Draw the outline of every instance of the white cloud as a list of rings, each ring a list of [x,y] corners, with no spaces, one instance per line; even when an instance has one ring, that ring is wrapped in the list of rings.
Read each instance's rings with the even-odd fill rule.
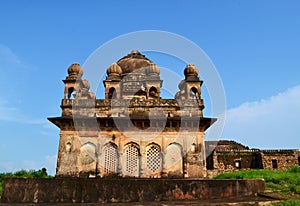
[[[13,74],[17,74],[14,76],[10,76],[13,77],[15,79],[20,79],[24,78],[24,75],[19,75],[22,74],[27,74],[37,69],[35,66],[28,63],[23,60],[10,48],[5,45],[1,44],[0,45],[0,63],[1,65],[0,70],[4,70],[6,72],[4,73],[9,75]],[[11,81],[9,78],[8,81]]]
[[[26,124],[37,125],[41,124],[45,124],[49,123],[44,118],[38,119],[40,118],[33,118],[25,116],[18,108],[9,106],[8,105],[5,101],[1,101],[1,98],[0,100],[0,121],[6,121],[19,123]]]
[[[20,65],[21,63],[21,61],[17,55],[8,47],[0,44],[0,62],[5,65],[6,65],[6,63],[10,65],[13,63],[16,64]]]
[[[222,139],[233,139],[250,146],[250,147],[271,148],[277,149],[286,148],[294,148],[298,149],[300,146],[300,126],[298,117],[300,117],[300,84],[298,86],[291,88],[268,99],[263,99],[259,101],[245,103],[236,108],[230,109],[227,113],[227,117]]]
[[[0,44],[0,70],[2,70],[0,77],[0,86],[2,89],[0,96],[0,121],[7,121],[20,123],[31,124],[45,124],[47,120],[43,119],[33,118],[27,116],[23,114],[21,107],[22,98],[24,93],[22,89],[26,88],[27,83],[26,78],[34,66],[28,64],[23,61],[8,47]]]

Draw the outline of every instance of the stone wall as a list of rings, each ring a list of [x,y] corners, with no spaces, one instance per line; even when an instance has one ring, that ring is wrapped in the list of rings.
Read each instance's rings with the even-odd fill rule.
[[[207,158],[207,165],[208,169],[226,170],[247,169],[263,169],[261,153],[259,150],[218,150],[210,154]]]
[[[262,150],[262,154],[263,167],[266,169],[287,169],[293,166],[295,166],[299,164],[298,160],[299,156],[298,150]]]
[[[206,160],[207,164],[207,177],[212,177],[225,172],[230,172],[242,169],[287,169],[299,165],[299,150],[260,150],[256,149],[238,150],[224,150],[218,149],[210,153]]]
[[[4,203],[88,203],[127,202],[165,201],[184,200],[217,199],[228,198],[247,197],[256,195],[264,192],[265,186],[263,179],[241,180],[210,180],[188,179],[122,179],[66,178],[43,179],[33,178],[6,178],[3,187],[3,192],[1,201]]]
[[[262,168],[261,157],[260,153],[256,151],[233,151],[235,152],[229,151],[231,152],[223,152],[217,153],[218,167],[220,169],[241,169],[245,168],[258,169]]]

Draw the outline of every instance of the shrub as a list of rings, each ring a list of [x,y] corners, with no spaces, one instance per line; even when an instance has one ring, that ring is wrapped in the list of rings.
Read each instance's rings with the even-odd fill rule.
[[[49,178],[53,177],[49,175],[48,176],[46,168],[43,168],[37,171],[33,170],[26,171],[28,170],[21,170],[14,173],[0,173],[0,196],[2,193],[2,188],[4,180],[5,177],[9,177],[28,178]]]

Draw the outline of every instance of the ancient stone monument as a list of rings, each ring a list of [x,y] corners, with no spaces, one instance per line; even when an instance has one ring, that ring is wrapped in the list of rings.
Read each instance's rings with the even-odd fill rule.
[[[204,102],[201,98],[201,81],[198,76],[198,69],[192,64],[187,65],[184,71],[185,79],[179,83],[179,90],[174,99],[162,99],[160,92],[163,82],[160,78],[160,68],[138,51],[135,50],[107,68],[107,75],[104,81],[105,93],[105,99],[96,99],[95,95],[89,91],[90,87],[88,81],[82,78],[83,71],[79,64],[75,63],[68,68],[68,75],[64,81],[65,85],[64,98],[61,103],[62,113],[61,117],[47,118],[60,128],[60,141],[56,176],[90,177],[101,176],[99,177],[112,176],[152,178],[173,177],[197,178],[206,176],[204,132],[216,119],[203,117]]]
[[[206,160],[204,134],[205,130],[211,126],[216,119],[203,117],[204,104],[201,95],[201,89],[202,81],[198,78],[199,72],[194,65],[188,64],[184,70],[184,79],[178,85],[179,90],[173,99],[164,99],[160,96],[163,82],[160,78],[160,68],[136,49],[107,68],[107,75],[104,81],[105,93],[105,99],[97,99],[94,93],[90,91],[90,83],[83,78],[83,70],[77,62],[68,67],[68,75],[64,81],[65,86],[64,97],[61,103],[62,116],[47,118],[60,128],[60,139],[56,175],[53,179],[7,178],[3,186],[2,202],[11,203],[17,202],[36,203],[54,203],[121,202],[189,200],[231,198],[251,197],[264,191],[264,180],[212,180],[206,179]]]

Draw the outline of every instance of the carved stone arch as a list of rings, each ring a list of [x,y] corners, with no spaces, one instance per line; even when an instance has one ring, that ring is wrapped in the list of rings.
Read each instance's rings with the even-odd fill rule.
[[[135,96],[146,96],[146,91],[145,91],[141,89],[137,91],[134,95]]]
[[[108,99],[115,99],[117,96],[117,92],[115,88],[116,87],[110,87],[108,91]]]
[[[169,146],[174,145],[172,146],[177,146],[179,148],[181,156],[183,156],[183,147],[180,143],[176,142],[171,142],[166,149],[168,149]]]
[[[117,145],[111,142],[109,142],[104,145],[101,152],[100,163],[100,171],[102,175],[102,176],[111,175],[116,175],[118,174],[119,162],[119,153]]]
[[[157,144],[153,142],[154,143],[151,143],[146,146],[146,157],[147,175],[150,176],[160,176],[162,169],[162,158],[161,147]]]
[[[159,96],[158,89],[156,87],[152,86],[151,88],[150,86],[149,93],[149,97],[154,98],[158,98]]]
[[[126,144],[123,149],[123,175],[126,176],[139,177],[140,173],[140,150],[139,145],[133,142],[130,142]]]
[[[90,142],[87,142],[83,144],[80,148],[80,155],[81,165],[87,165],[92,163],[95,162],[96,158],[96,148],[95,144],[94,144]]]
[[[169,177],[183,177],[183,153],[182,146],[179,144],[174,142],[174,143],[169,144],[165,151],[164,166],[165,171]]]
[[[191,87],[190,91],[191,95],[194,99],[200,99],[200,94],[199,90],[195,87]]]
[[[74,86],[71,86],[66,88],[67,98],[70,99],[74,99],[74,95],[76,94],[76,90]]]

